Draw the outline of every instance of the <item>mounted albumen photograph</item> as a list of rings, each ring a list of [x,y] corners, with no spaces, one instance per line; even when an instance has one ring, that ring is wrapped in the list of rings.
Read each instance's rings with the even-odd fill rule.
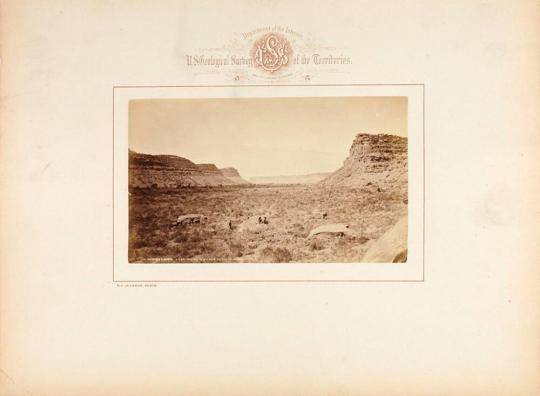
[[[408,175],[407,96],[352,96],[346,97],[199,98],[175,99],[133,99],[129,101],[128,127],[129,263],[407,263],[408,209]]]

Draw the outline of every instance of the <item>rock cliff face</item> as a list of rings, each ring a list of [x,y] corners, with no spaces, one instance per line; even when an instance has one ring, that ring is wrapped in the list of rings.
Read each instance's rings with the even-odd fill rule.
[[[185,158],[171,155],[153,155],[137,153],[129,150],[129,183],[130,187],[156,187],[161,188],[166,187],[171,188],[193,186],[208,186],[231,185],[236,184],[224,176],[214,164],[203,164],[197,165]]]
[[[226,168],[221,168],[220,170],[223,175],[228,179],[235,183],[236,184],[250,184],[249,182],[242,178],[237,169],[236,169],[232,167],[228,167]]]
[[[407,148],[407,138],[388,134],[371,134],[361,133],[356,136],[350,149],[349,156],[344,162],[342,167],[320,182],[324,186],[337,186],[358,187],[371,186],[387,190],[393,190],[406,194],[407,190],[408,167]]]
[[[206,163],[204,164],[197,164],[197,166],[201,171],[217,175],[221,173],[217,167],[216,165],[210,163]]]
[[[211,186],[226,185],[232,185],[236,184],[231,180],[223,175],[216,165],[207,163],[205,164],[197,164],[198,169],[201,171],[201,175],[195,180],[201,185]]]

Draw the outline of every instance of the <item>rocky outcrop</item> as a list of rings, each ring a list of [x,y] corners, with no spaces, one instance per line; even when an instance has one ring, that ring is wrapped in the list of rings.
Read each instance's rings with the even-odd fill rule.
[[[314,184],[319,182],[329,176],[332,173],[328,172],[326,173],[316,173],[303,175],[285,176],[266,176],[254,177],[250,178],[250,181],[256,184]]]
[[[405,193],[407,192],[407,171],[408,167],[407,150],[407,138],[388,134],[371,134],[361,133],[356,136],[350,149],[349,156],[344,162],[342,167],[319,183],[325,186],[337,186],[360,187],[371,185],[379,188],[396,190]]]
[[[237,169],[233,167],[229,167],[225,168],[221,168],[220,170],[223,175],[234,183],[240,185],[246,184],[250,184],[249,182],[242,178]]]
[[[188,159],[172,155],[153,155],[137,153],[129,150],[129,187],[144,187],[171,188],[193,186],[210,186],[231,185],[236,184],[224,176],[214,164],[195,164]]]

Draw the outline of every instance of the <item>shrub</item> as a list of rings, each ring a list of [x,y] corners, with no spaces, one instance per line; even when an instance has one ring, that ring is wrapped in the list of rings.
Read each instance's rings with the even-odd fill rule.
[[[188,239],[188,237],[186,235],[182,234],[180,235],[178,235],[174,240],[175,242],[180,243],[186,242]]]
[[[322,250],[324,249],[324,245],[321,241],[317,239],[313,239],[310,244],[310,249],[313,250],[317,251]]]
[[[261,252],[263,257],[265,257],[268,261],[277,263],[290,262],[292,259],[292,255],[288,249],[284,248],[279,248],[273,249],[269,247],[265,247]]]
[[[243,255],[243,246],[241,243],[233,242],[229,242],[229,248],[233,257],[242,257]]]
[[[292,259],[292,255],[288,249],[284,248],[278,248],[273,251],[274,260],[275,262],[279,263],[286,262],[290,262]]]

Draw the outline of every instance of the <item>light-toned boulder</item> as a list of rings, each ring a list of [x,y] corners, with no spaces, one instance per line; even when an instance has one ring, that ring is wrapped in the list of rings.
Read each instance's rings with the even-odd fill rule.
[[[363,256],[362,262],[390,263],[395,262],[406,262],[407,258],[408,228],[408,219],[406,216],[401,219],[392,227],[383,234],[379,239],[375,241]]]
[[[237,228],[239,232],[253,232],[258,234],[267,230],[271,227],[270,225],[271,221],[268,221],[267,224],[258,222],[259,216],[253,216],[240,223]],[[261,219],[265,218],[261,215]]]
[[[180,225],[193,224],[200,223],[206,220],[206,217],[200,214],[188,214],[184,215],[181,215],[177,218],[176,225]]]
[[[334,234],[342,236],[350,233],[349,225],[342,223],[337,223],[333,224],[325,224],[317,227],[312,230],[311,231],[308,236],[308,239],[316,235],[323,234]]]

